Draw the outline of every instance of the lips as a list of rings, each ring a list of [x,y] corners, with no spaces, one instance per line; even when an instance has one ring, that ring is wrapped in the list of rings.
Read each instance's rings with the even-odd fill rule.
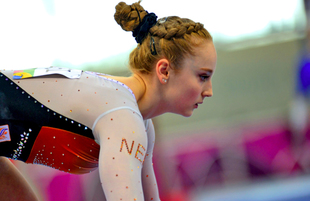
[[[198,108],[198,105],[203,103],[201,102],[199,102],[195,104],[194,107],[197,108]]]

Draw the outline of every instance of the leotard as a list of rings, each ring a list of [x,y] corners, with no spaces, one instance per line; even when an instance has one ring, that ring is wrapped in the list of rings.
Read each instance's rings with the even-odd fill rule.
[[[90,72],[82,72],[79,79],[69,79],[63,76],[53,75],[16,80],[13,79],[13,71],[0,71],[0,156],[4,156],[29,163],[45,165],[63,171],[75,174],[81,174],[90,172],[99,166],[100,179],[107,200],[159,200],[158,190],[152,164],[152,156],[155,138],[154,128],[151,120],[143,120],[133,93],[127,86],[115,80],[105,77],[98,73]]]

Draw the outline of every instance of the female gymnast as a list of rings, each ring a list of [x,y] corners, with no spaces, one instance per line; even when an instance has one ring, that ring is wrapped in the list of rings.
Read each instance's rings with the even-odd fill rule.
[[[148,13],[138,2],[131,5],[121,2],[116,6],[115,21],[126,31],[132,31],[138,46],[131,52],[129,64],[132,73],[131,77],[120,77],[91,72],[69,70],[57,68],[35,69],[20,71],[9,71],[5,70],[0,72],[0,157],[0,195],[11,200],[36,200],[36,197],[27,183],[7,158],[24,161],[25,163],[45,165],[68,173],[79,174],[91,172],[99,166],[100,179],[105,196],[108,201],[124,200],[152,200],[156,201],[160,200],[152,163],[152,155],[155,139],[154,129],[151,119],[159,115],[169,112],[189,117],[198,106],[203,103],[204,97],[212,97],[212,89],[211,78],[215,70],[217,57],[215,48],[210,33],[200,24],[188,19],[172,16],[158,19],[154,13]],[[62,74],[55,76],[55,72]]]

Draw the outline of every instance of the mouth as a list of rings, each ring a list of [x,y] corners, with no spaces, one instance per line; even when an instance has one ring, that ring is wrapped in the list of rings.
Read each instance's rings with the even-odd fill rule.
[[[198,108],[198,105],[203,103],[201,102],[197,103],[193,106],[196,108]]]

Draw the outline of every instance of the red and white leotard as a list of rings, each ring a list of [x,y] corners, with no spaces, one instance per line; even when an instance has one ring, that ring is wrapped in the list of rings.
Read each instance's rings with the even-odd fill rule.
[[[71,173],[78,174],[90,172],[99,165],[99,170],[102,186],[107,200],[159,200],[158,190],[152,164],[152,156],[155,138],[154,128],[151,120],[144,120],[139,110],[134,94],[127,86],[115,80],[107,78],[98,73],[90,72],[82,72],[81,77],[77,79],[71,79],[61,76],[53,75],[17,80],[13,80],[13,71],[0,71],[0,130],[0,154],[29,163],[40,164]]]

